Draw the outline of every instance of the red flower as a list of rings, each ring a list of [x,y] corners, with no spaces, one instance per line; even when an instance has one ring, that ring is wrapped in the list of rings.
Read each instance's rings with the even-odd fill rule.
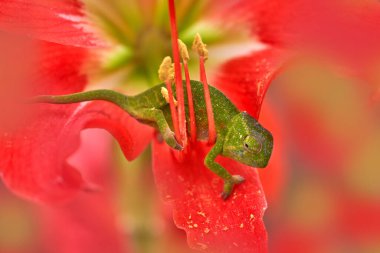
[[[72,197],[77,191],[93,186],[85,181],[77,169],[69,165],[65,159],[77,148],[79,131],[86,128],[103,128],[111,132],[120,144],[127,158],[132,159],[141,152],[151,139],[151,129],[141,125],[117,107],[105,102],[92,102],[80,105],[40,105],[36,115],[30,118],[23,127],[3,135],[0,148],[2,159],[0,165],[3,181],[16,193],[35,200],[51,202],[58,201]],[[200,144],[194,145],[181,163],[176,160],[168,146],[154,142],[154,171],[158,187],[166,200],[172,202],[175,223],[187,232],[190,245],[195,248],[209,251],[228,252],[265,252],[267,237],[262,218],[266,207],[266,200],[256,170],[221,157],[220,162],[232,172],[243,175],[246,179],[245,183],[238,186],[229,201],[222,201],[219,196],[222,181],[203,166],[204,155],[209,148]],[[32,94],[64,94],[83,90],[87,80],[80,72],[88,52],[87,47],[95,45],[91,36],[82,29],[83,24],[77,20],[81,15],[78,2],[74,1],[46,3],[42,1],[32,4],[21,1],[6,1],[4,16],[16,17],[10,22],[18,21],[24,25],[27,20],[16,15],[20,9],[27,11],[29,15],[44,22],[30,22],[27,30],[33,37],[33,41],[42,49],[39,53],[38,75],[36,79],[25,78],[24,80],[34,80]],[[277,50],[270,49],[233,60],[225,65],[215,79],[215,84],[242,110],[246,110],[253,116],[258,117],[263,99],[269,84],[282,62],[277,56]],[[25,29],[4,24],[6,31],[25,32]],[[55,27],[53,33],[51,26]]]
[[[128,159],[134,158],[150,141],[148,129],[140,125],[133,119],[116,107],[104,102],[93,102],[85,105],[53,106],[41,105],[36,115],[22,128],[3,136],[1,148],[2,159],[1,164],[3,179],[10,189],[26,197],[42,201],[58,201],[70,197],[79,190],[85,188],[86,184],[78,170],[69,165],[65,159],[77,148],[77,135],[82,129],[90,127],[100,127],[109,130],[118,140]],[[186,163],[174,160],[168,147],[162,144],[154,143],[154,169],[159,189],[169,201],[173,203],[175,223],[188,232],[189,241],[192,246],[199,249],[217,250],[221,252],[253,252],[266,250],[266,234],[262,219],[266,204],[264,194],[256,171],[226,158],[219,161],[232,171],[244,176],[248,181],[238,187],[230,201],[225,202],[220,199],[219,194],[222,182],[204,167],[203,160],[208,148],[200,145],[194,146],[190,154],[185,157]],[[80,40],[89,35],[82,30],[76,30],[79,12],[77,2],[68,2],[62,5],[53,5],[53,14],[40,11],[50,7],[42,3],[33,5],[16,1],[6,6],[7,16],[15,16],[16,11],[22,8],[28,8],[29,15],[47,21],[54,19],[50,23],[62,22],[58,31],[44,33],[40,23],[31,22],[31,34],[38,39],[50,40],[47,42],[35,41],[41,46],[38,82],[33,89],[36,94],[53,94],[70,93],[82,90],[86,82],[85,77],[79,72],[88,51],[84,48],[94,44]],[[258,116],[264,94],[275,72],[268,75],[268,70],[279,62],[271,58],[273,52],[269,50],[244,58],[238,59],[225,67],[226,74],[218,77],[217,85],[243,110],[247,110],[254,116]],[[252,95],[246,102],[240,98]],[[68,44],[71,46],[55,44],[50,41]],[[16,21],[27,21],[16,17]],[[71,36],[64,36],[68,31]],[[70,45],[81,46],[75,48]]]

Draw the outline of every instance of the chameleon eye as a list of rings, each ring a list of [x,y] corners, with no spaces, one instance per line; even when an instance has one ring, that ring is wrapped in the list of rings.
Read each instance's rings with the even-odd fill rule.
[[[252,136],[247,136],[244,141],[244,149],[249,152],[254,153],[259,153],[261,151],[262,147],[262,143],[254,137]]]

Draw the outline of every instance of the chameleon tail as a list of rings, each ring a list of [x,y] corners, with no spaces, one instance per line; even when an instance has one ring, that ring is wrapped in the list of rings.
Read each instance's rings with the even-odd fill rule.
[[[113,103],[126,110],[128,109],[128,96],[122,94],[112,90],[95,90],[91,91],[76,93],[65,95],[56,95],[58,96],[50,95],[43,95],[32,98],[31,102],[38,103],[64,104],[76,103],[80,102],[98,100],[102,100],[107,101]]]

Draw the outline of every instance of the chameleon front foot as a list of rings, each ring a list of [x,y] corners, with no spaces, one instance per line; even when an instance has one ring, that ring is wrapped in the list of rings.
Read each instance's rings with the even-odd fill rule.
[[[175,136],[174,132],[169,129],[168,129],[162,136],[165,142],[171,147],[176,150],[180,150],[179,151],[183,150],[183,146],[180,145],[177,141],[175,137]]]
[[[225,200],[230,196],[232,192],[235,185],[244,182],[245,179],[242,176],[238,175],[233,175],[230,180],[225,180],[224,183],[223,191],[221,194],[221,198]]]

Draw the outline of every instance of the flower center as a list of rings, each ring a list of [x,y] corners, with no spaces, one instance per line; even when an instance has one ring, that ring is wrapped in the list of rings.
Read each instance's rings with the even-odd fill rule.
[[[149,80],[155,80],[157,69],[157,67],[160,63],[164,55],[168,55],[171,49],[170,46],[170,34],[163,31],[163,30],[153,26],[144,30],[140,33],[136,43],[135,60],[137,64],[141,68],[140,71],[147,75]]]

